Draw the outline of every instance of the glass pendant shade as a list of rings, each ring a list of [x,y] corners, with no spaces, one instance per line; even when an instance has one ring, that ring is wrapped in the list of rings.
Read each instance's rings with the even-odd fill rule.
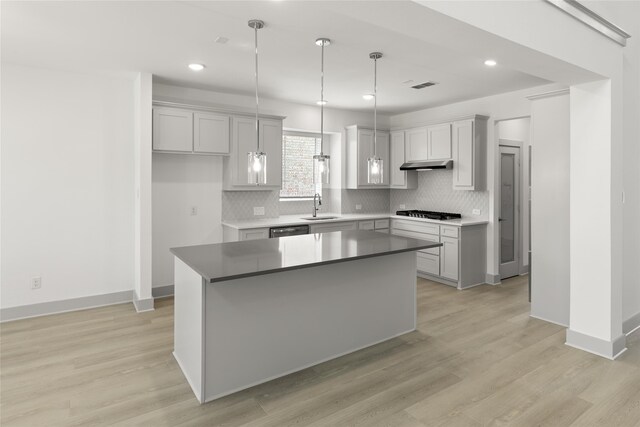
[[[368,184],[383,184],[383,160],[376,156],[375,156],[368,159]]]
[[[248,182],[258,185],[263,185],[267,183],[267,157],[266,153],[262,152],[248,152]]]
[[[313,155],[313,168],[314,184],[330,184],[330,156],[323,154]]]

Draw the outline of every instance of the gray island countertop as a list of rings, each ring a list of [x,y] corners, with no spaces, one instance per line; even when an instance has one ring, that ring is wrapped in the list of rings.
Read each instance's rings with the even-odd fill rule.
[[[442,246],[439,242],[416,239],[380,233],[372,231],[353,230],[285,237],[281,238],[243,241],[172,248],[171,252],[210,283],[220,282],[247,277],[341,262],[437,247]]]

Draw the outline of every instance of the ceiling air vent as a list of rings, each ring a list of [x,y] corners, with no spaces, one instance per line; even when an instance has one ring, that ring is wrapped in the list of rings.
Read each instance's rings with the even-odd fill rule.
[[[412,86],[410,86],[414,89],[422,89],[427,87],[432,86],[436,84],[435,82],[428,81],[426,82]]]

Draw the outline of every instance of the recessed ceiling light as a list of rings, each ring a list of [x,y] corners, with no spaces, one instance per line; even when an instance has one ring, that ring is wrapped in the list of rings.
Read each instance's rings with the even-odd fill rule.
[[[326,100],[319,100],[315,103],[318,105],[325,105],[329,102]]]
[[[215,41],[216,43],[225,44],[230,40],[226,37],[220,36],[215,39]]]
[[[374,95],[372,94],[365,94],[361,97],[365,100],[370,101],[368,100],[372,100],[374,99]]]
[[[497,62],[495,60],[491,59],[488,59],[484,61],[484,65],[492,67],[497,65]]]
[[[197,63],[192,63],[187,66],[193,71],[202,71],[205,67],[205,65]]]

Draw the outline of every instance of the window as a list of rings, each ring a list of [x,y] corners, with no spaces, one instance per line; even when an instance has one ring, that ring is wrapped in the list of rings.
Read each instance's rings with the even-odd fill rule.
[[[320,135],[311,133],[297,133],[287,132],[283,134],[282,155],[283,162],[282,177],[282,187],[280,194],[280,199],[289,199],[312,198],[315,194],[320,192],[321,188],[320,184],[314,186],[313,177],[313,156],[320,153]]]

